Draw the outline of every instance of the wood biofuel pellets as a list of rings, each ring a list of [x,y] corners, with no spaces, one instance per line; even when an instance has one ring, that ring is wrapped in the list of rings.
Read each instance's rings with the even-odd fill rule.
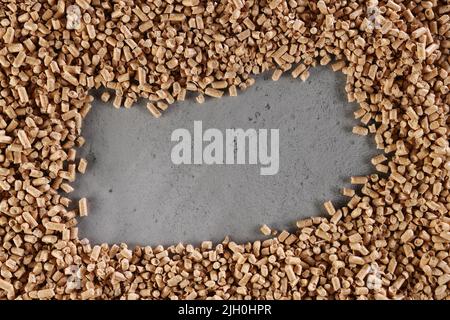
[[[107,0],[45,1],[30,0],[2,3],[0,10],[0,239],[0,299],[362,299],[448,299],[450,279],[450,157],[449,138],[450,6],[442,1],[351,1],[241,0],[111,1]],[[138,246],[131,250],[124,244],[92,244],[78,236],[77,219],[86,219],[89,195],[78,201],[67,196],[77,173],[87,171],[85,159],[76,159],[75,149],[84,145],[81,128],[93,101],[92,91],[101,88],[109,89],[100,98],[107,103],[114,92],[112,105],[129,108],[140,98],[146,99],[149,114],[159,118],[169,106],[186,99],[188,90],[199,103],[226,95],[235,96],[255,83],[254,76],[270,70],[275,81],[285,72],[305,82],[312,67],[328,64],[346,76],[345,88],[348,100],[359,104],[354,116],[361,121],[352,131],[374,139],[379,155],[371,160],[376,172],[369,176],[350,178],[355,189],[343,189],[349,203],[338,207],[325,201],[326,216],[298,220],[296,230],[281,232],[278,237],[240,244],[227,239],[213,246],[208,240],[198,248],[190,244]],[[270,229],[266,226],[260,231],[270,236]]]

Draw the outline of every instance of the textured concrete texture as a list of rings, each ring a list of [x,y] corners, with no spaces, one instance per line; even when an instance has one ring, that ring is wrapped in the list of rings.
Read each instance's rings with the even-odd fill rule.
[[[247,241],[262,238],[258,228],[265,223],[274,228],[292,229],[298,219],[325,214],[322,203],[330,199],[337,204],[345,200],[340,195],[340,189],[348,184],[350,176],[373,173],[368,160],[377,153],[371,137],[354,136],[350,129],[359,122],[352,117],[357,105],[347,102],[344,89],[345,79],[341,73],[333,73],[329,68],[315,68],[305,84],[287,75],[277,82],[272,82],[269,75],[258,78],[255,85],[237,97],[225,97],[221,99],[209,99],[201,106],[192,99],[172,106],[160,119],[155,119],[146,111],[144,101],[130,109],[115,110],[110,103],[105,104],[97,100],[86,119],[82,133],[87,141],[77,155],[87,157],[89,163],[87,173],[79,176],[75,184],[76,190],[71,196],[75,201],[84,196],[88,198],[90,216],[80,220],[80,235],[96,243],[104,242],[149,245],[163,244],[168,245],[180,242],[198,243],[203,240],[221,241],[227,234],[236,241]],[[203,121],[203,130],[209,128],[280,129],[280,170],[275,176],[260,176],[258,165],[173,165],[169,154],[175,143],[170,141],[171,133],[178,128],[186,128],[192,132],[195,120]]]

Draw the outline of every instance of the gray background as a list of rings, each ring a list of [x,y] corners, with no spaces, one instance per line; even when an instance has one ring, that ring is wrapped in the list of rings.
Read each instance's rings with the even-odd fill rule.
[[[372,173],[368,160],[377,153],[371,138],[352,135],[351,128],[359,122],[352,117],[358,105],[348,103],[344,89],[345,79],[341,73],[334,73],[328,68],[314,68],[305,84],[286,75],[277,82],[272,81],[269,74],[259,77],[253,87],[235,97],[225,97],[221,99],[208,99],[202,106],[193,99],[171,106],[160,119],[154,119],[146,109],[144,100],[130,109],[115,110],[111,103],[104,104],[97,99],[85,122],[82,133],[88,142],[78,150],[78,156],[85,156],[89,162],[86,175],[78,175],[75,185],[76,191],[69,196],[76,201],[82,196],[88,198],[89,216],[80,220],[80,236],[89,238],[94,243],[104,242],[149,245],[163,244],[168,245],[180,242],[198,243],[203,240],[221,241],[227,234],[236,241],[247,241],[262,238],[258,228],[264,223],[272,227],[292,229],[299,218],[324,214],[323,202],[330,199],[341,204],[340,188],[348,185],[349,176]],[[259,165],[173,165],[170,158],[171,149],[176,144],[170,141],[172,131],[178,128],[186,128],[192,133],[195,120],[203,120],[203,130],[210,128],[255,128],[280,129],[280,170],[276,176],[259,176]]]

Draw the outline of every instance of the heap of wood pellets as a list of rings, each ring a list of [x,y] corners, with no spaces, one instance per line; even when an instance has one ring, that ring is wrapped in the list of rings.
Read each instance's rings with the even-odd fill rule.
[[[450,295],[450,155],[449,140],[450,4],[446,1],[276,0],[46,0],[1,0],[0,8],[0,299],[449,299]],[[86,171],[86,160],[77,158],[76,151],[84,142],[81,132],[83,120],[90,109],[95,89],[106,88],[115,93],[113,106],[129,108],[140,98],[148,99],[147,109],[157,118],[170,105],[192,94],[201,103],[208,97],[234,96],[254,83],[253,76],[272,69],[274,81],[285,71],[303,80],[308,78],[310,67],[327,64],[346,75],[348,100],[360,103],[354,115],[362,122],[352,130],[357,134],[372,134],[381,153],[372,159],[374,174],[366,177],[352,177],[355,188],[342,190],[350,199],[345,206],[336,209],[330,201],[324,205],[329,216],[298,220],[296,232],[283,231],[274,237],[240,245],[228,239],[217,246],[206,240],[199,247],[184,245],[129,248],[125,245],[94,245],[78,236],[77,219],[88,214],[88,200],[73,201],[69,196],[77,173]],[[270,228],[264,226],[262,231],[270,235]],[[110,94],[105,92],[101,98],[107,101]]]

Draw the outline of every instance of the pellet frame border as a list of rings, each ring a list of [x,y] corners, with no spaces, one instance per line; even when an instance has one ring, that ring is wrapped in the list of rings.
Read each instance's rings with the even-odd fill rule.
[[[213,252],[213,244],[206,240],[201,246],[195,247],[189,244],[182,248],[178,245],[167,248],[160,246],[155,246],[154,248],[144,247],[140,247],[138,252],[129,250],[125,244],[115,245],[108,248],[108,255],[116,256],[121,259],[121,267],[117,263],[117,268],[128,270],[123,264],[131,264],[135,259],[137,254],[143,255],[152,253],[154,259],[160,260],[169,259],[169,254],[167,250],[170,248],[176,255],[178,251],[184,252],[179,254],[189,258],[198,263],[202,261],[204,256],[204,252]],[[42,221],[41,216],[38,222],[35,217],[29,214],[24,216],[24,220],[31,225],[37,224],[37,227],[41,226],[50,232],[44,236],[47,240],[49,244],[56,240],[53,245],[48,245],[49,250],[52,254],[56,249],[55,256],[63,249],[59,249],[60,238],[68,237],[67,241],[74,241],[75,250],[73,247],[68,249],[77,252],[86,253],[86,257],[80,259],[80,264],[84,264],[86,269],[89,264],[86,261],[96,262],[100,254],[104,254],[105,248],[97,245],[91,248],[89,242],[85,239],[79,239],[76,231],[76,235],[70,234],[65,236],[55,235],[54,232],[60,232],[64,233],[63,228],[60,223],[53,221]],[[353,182],[358,185],[358,194],[353,194],[350,190],[343,191],[351,198],[347,205],[336,209],[331,202],[325,202],[325,208],[329,215],[327,219],[331,224],[337,224],[342,218],[351,216],[355,220],[367,210],[367,205],[360,205],[362,197],[371,197],[371,191],[376,192],[369,188],[381,178],[372,175],[367,177],[352,177]],[[257,240],[253,244],[258,243],[262,250],[270,254],[267,259],[270,264],[272,259],[274,264],[281,260],[287,260],[293,263],[286,262],[284,267],[291,286],[295,283],[301,283],[302,278],[299,278],[299,273],[298,266],[301,266],[300,262],[296,260],[294,256],[289,256],[284,259],[277,257],[272,253],[270,248],[280,243],[288,247],[300,238],[301,232],[291,234],[283,230],[278,236],[272,238]],[[16,298],[16,293],[26,294],[29,299],[37,298],[40,299],[54,298],[62,294],[57,291],[57,282],[52,279],[44,279],[47,281],[41,286],[38,285],[36,289],[29,292],[23,292],[15,288],[14,285],[5,280],[0,275],[0,289],[8,293],[2,298]],[[309,229],[322,241],[331,242],[333,236],[328,233],[327,226],[323,225],[321,218],[309,218],[297,222],[297,227],[302,230]],[[392,171],[393,166],[387,168],[383,167],[383,163],[391,161],[389,158],[381,159],[381,155],[372,159],[372,164],[377,168],[379,172],[385,173],[390,172],[388,180],[392,185],[392,189],[407,182],[403,175],[395,171]],[[226,252],[227,255],[237,256],[235,266],[243,259],[243,255],[246,251],[247,244],[237,244],[227,239],[222,243],[217,245],[218,252]],[[169,298],[172,288],[177,288],[184,280],[182,275],[178,274],[168,279],[164,279],[154,280],[155,284],[159,282],[165,284],[161,290],[161,296],[156,297],[152,296],[143,298]],[[250,272],[246,272],[240,279],[236,278],[235,288],[233,289],[237,296],[243,297],[248,296],[246,284],[250,281]],[[314,270],[306,286],[300,286],[306,290],[315,292],[317,285],[320,285],[320,272],[316,270],[321,268],[314,266],[310,266]],[[147,105],[147,110],[156,117],[160,116],[170,103],[166,103],[158,100],[155,104],[150,101]],[[428,47],[417,45],[418,55],[428,57],[438,51],[449,49],[447,48],[436,47],[434,42]],[[197,96],[197,102],[201,103],[205,101],[205,95],[216,97],[222,96],[222,90],[207,86],[206,89]],[[105,283],[101,285],[114,287],[117,284],[128,281],[124,273],[114,270],[109,281],[108,285]],[[310,66],[305,66],[302,61],[292,72],[294,77],[298,77],[302,80],[306,80],[309,75],[308,70]],[[85,299],[96,298],[96,287],[85,287],[83,291],[75,294],[75,299]],[[379,129],[363,123],[364,129],[361,126],[354,129],[354,133],[363,135],[370,134],[376,139],[376,135]],[[414,230],[410,229],[406,229],[402,234],[399,240],[403,245],[405,251],[412,250],[412,248],[407,249],[410,241],[414,235]],[[20,149],[20,145],[25,149],[31,145],[28,138],[22,129],[19,129],[17,134],[14,138],[18,139],[20,143],[16,148]],[[390,146],[386,146],[385,151],[391,151],[382,153],[384,155],[394,151],[400,154],[401,161],[404,161],[401,155],[408,155],[406,146],[400,144],[394,147]],[[426,204],[429,210],[443,215],[448,214],[448,208],[444,208],[434,201],[430,201],[434,203]],[[27,92],[25,87],[19,85],[17,93],[20,102],[25,103],[29,102],[30,96]],[[78,80],[68,71],[63,71],[62,78],[70,85],[76,86],[80,85]],[[391,286],[395,289],[400,290],[407,279],[407,276],[401,273]],[[76,165],[74,161],[69,166],[67,172],[63,177],[72,182],[75,177]],[[366,266],[366,260],[358,256],[352,254],[348,258],[350,264]],[[40,197],[43,192],[37,187],[30,185],[25,188],[27,192],[36,199]],[[74,119],[80,123],[81,130],[81,121],[78,117],[76,112],[69,111],[61,116],[64,121]],[[287,50],[283,47],[279,47],[273,54],[274,60],[281,59]],[[329,14],[324,1],[319,1],[317,5],[317,11],[325,15]],[[340,59],[332,64],[333,71],[342,71],[345,66]],[[10,144],[9,136],[5,134],[0,129],[0,145],[5,144]],[[274,10],[286,2],[283,0],[274,0],[269,3],[270,8]],[[413,38],[417,38],[426,37],[426,32],[419,28],[412,35]],[[407,110],[406,115],[412,120],[420,115],[412,108]],[[87,215],[85,199],[80,199],[80,212],[83,216]],[[399,6],[395,1],[390,0],[386,2],[387,8],[396,12],[396,5]],[[352,296],[365,295],[366,291],[358,287],[351,292]],[[366,97],[354,93],[353,97],[360,105],[365,102]],[[90,0],[76,0],[76,2],[81,8],[90,6]],[[363,280],[368,271],[367,268],[362,268],[356,276],[356,282],[361,276]],[[12,36],[7,32],[0,36],[5,37],[5,44],[14,40],[14,33]],[[334,289],[340,288],[343,284],[334,277],[331,282]],[[432,167],[441,168],[448,170],[446,162],[442,161],[441,163],[433,163]],[[275,81],[279,79],[281,68],[275,68],[273,78]],[[122,103],[122,97],[116,96],[114,103],[115,108]],[[141,296],[136,297],[137,294],[133,292],[127,292],[126,297],[131,299],[136,298],[140,298]],[[182,17],[178,15],[174,15],[170,14],[168,18],[178,22]],[[323,64],[330,63],[328,54],[326,57],[322,57],[323,61],[314,61]],[[435,289],[440,291],[434,294],[440,297],[445,291],[441,293],[443,284],[445,286],[446,282]],[[236,95],[236,87],[230,86],[230,96]],[[192,292],[182,297],[188,299],[193,298],[197,298],[197,295],[193,296]],[[382,294],[374,294],[370,298],[387,298]],[[232,0],[233,3],[238,6],[243,4],[241,0]],[[390,112],[387,117],[395,119],[398,115]],[[355,236],[351,239],[350,244],[353,244],[353,240],[357,242],[362,240]],[[85,164],[78,163],[78,169],[81,165],[81,172],[86,169]],[[442,142],[437,142],[437,145],[443,148],[449,148]],[[387,89],[388,90],[395,86],[394,79],[387,86],[392,87]],[[270,229],[266,225],[263,231],[269,235]],[[355,14],[357,18],[361,13],[356,10],[349,15]],[[125,107],[131,106],[132,102],[125,100]],[[240,35],[244,40],[249,37],[248,33]],[[84,117],[90,108],[83,109],[82,110]],[[318,292],[316,296],[322,297],[321,293],[326,294],[323,288],[322,292]],[[385,26],[382,26],[380,32],[389,32],[389,30],[385,30]],[[196,0],[186,0],[186,3],[196,3]],[[404,296],[400,293],[398,298],[408,298],[408,296]],[[50,214],[58,215],[60,213],[56,210]],[[429,75],[428,73],[424,74],[420,73],[417,77]],[[45,103],[45,98],[41,97],[40,103]],[[252,85],[253,83],[250,76],[248,85]],[[26,58],[20,57],[17,62],[19,65],[21,60]],[[423,268],[427,267],[428,261],[424,265],[420,262]],[[92,30],[88,30],[89,36],[92,36]],[[174,97],[164,97],[168,101]],[[372,252],[366,255],[371,259]],[[35,256],[33,259],[41,259],[42,257]],[[13,218],[15,213],[8,212]],[[397,207],[402,212],[403,206]],[[53,67],[49,63],[48,70]],[[0,116],[4,114],[4,106]],[[391,296],[396,298],[396,292]],[[296,299],[294,293],[291,298]],[[446,245],[441,245],[448,248],[448,242]],[[385,119],[380,119],[382,124]],[[443,134],[448,136],[448,131]],[[406,20],[408,20],[408,14],[406,14]],[[0,169],[8,169],[1,166]],[[441,185],[441,189],[447,187]],[[441,234],[435,237],[443,237]],[[373,258],[375,261],[377,252]],[[387,268],[391,268],[391,262]],[[100,277],[96,281],[101,282]],[[421,133],[417,132],[418,138]],[[311,228],[318,225],[316,229]],[[446,230],[444,229],[443,233],[445,235]],[[242,263],[241,268],[246,264]],[[421,43],[426,43],[426,39]],[[59,12],[59,6],[56,11]],[[426,168],[427,171],[432,169]],[[6,241],[1,244],[5,245]],[[138,274],[137,268],[135,273]],[[364,115],[371,111],[367,111]],[[1,223],[0,227],[4,227]],[[408,255],[408,251],[404,254]],[[287,56],[286,59],[291,59]],[[10,132],[15,132],[14,129]],[[64,200],[69,204],[69,201]],[[105,74],[104,77],[109,76]],[[13,220],[6,220],[8,222]],[[361,249],[354,249],[357,251]],[[58,1],[58,7],[60,2]]]

